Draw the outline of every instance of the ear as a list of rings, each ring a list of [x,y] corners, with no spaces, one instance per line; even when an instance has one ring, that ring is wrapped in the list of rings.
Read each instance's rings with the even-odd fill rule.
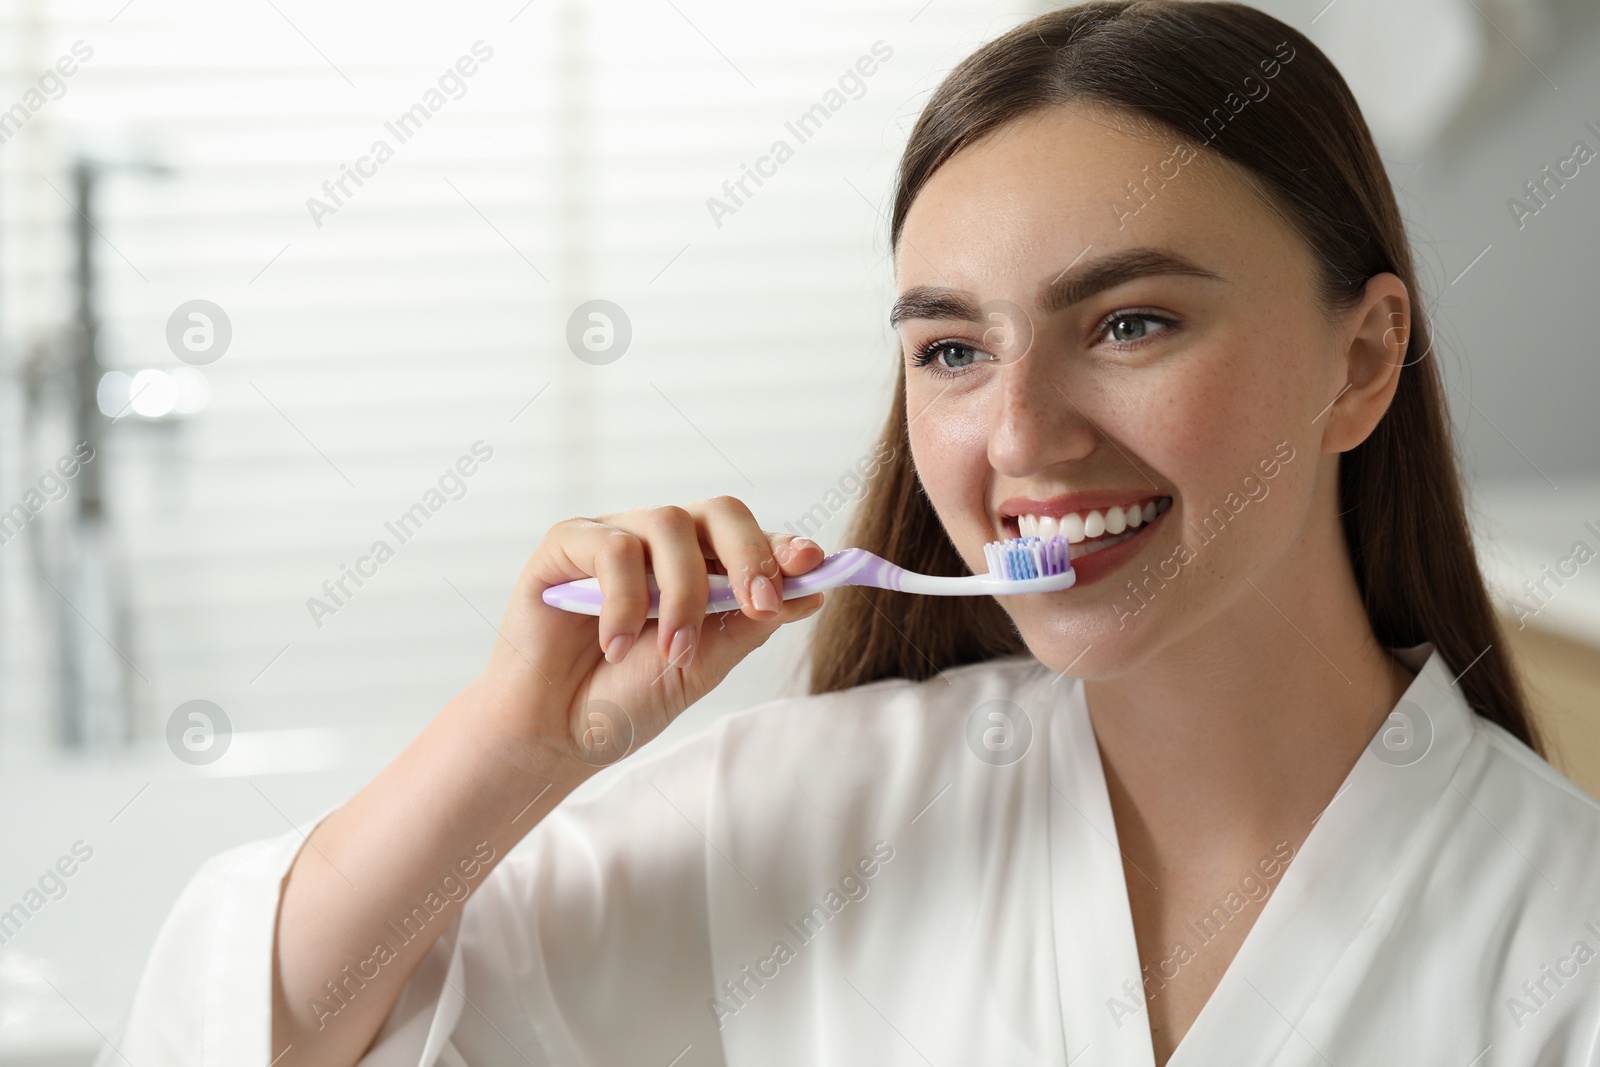
[[[1368,279],[1362,301],[1345,315],[1338,363],[1343,375],[1338,379],[1341,392],[1328,410],[1321,446],[1324,453],[1343,453],[1355,448],[1369,436],[1389,407],[1399,381],[1411,333],[1410,298],[1404,282],[1395,274],[1384,272]]]

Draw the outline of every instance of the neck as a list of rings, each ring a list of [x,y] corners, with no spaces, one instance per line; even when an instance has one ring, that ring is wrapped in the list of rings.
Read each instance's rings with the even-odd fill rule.
[[[1413,678],[1374,638],[1340,539],[1334,535],[1333,552],[1304,552],[1244,581],[1222,613],[1162,648],[1158,656],[1123,676],[1085,682],[1085,692],[1119,828],[1144,855],[1156,862],[1226,863],[1285,837],[1298,846]],[[1325,566],[1307,567],[1305,555],[1318,557]]]

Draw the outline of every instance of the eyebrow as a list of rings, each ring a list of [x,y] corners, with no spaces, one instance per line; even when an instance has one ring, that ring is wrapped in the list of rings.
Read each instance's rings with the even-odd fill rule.
[[[1215,281],[1226,281],[1222,276],[1172,251],[1158,248],[1138,247],[1114,252],[1062,271],[1045,289],[1040,305],[1049,315],[1083,301],[1102,291],[1138,278],[1165,275],[1184,275]],[[895,301],[888,319],[892,329],[911,319],[980,321],[980,308],[968,292],[947,287],[915,286],[905,291]]]

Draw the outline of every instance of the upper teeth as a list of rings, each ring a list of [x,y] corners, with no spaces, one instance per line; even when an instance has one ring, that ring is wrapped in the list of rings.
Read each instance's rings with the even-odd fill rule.
[[[1061,535],[1074,544],[1106,534],[1116,535],[1150,521],[1170,507],[1171,497],[1158,497],[1147,501],[1082,512],[1068,513],[1058,517],[1027,514],[1017,516],[1019,535],[1023,537],[1034,536],[1045,537]]]

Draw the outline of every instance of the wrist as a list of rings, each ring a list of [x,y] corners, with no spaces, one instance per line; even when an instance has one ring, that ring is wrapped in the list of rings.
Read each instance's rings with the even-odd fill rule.
[[[480,758],[511,774],[521,790],[531,783],[551,784],[562,797],[599,769],[579,759],[564,723],[554,727],[539,726],[537,714],[510,704],[497,688],[480,676],[458,693],[447,705],[444,713],[458,719],[459,731],[479,750]]]

